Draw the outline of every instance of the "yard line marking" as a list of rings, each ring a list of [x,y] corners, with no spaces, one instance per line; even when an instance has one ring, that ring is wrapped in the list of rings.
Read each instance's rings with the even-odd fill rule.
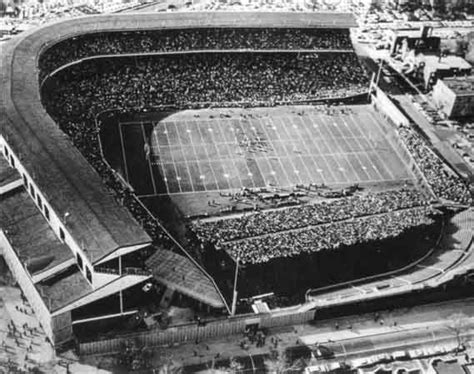
[[[162,172],[162,177],[165,184],[165,187],[168,194],[170,193],[169,187],[167,181],[165,169],[164,164],[160,162],[158,163],[157,163]],[[158,153],[161,154],[161,148],[160,150],[159,140],[157,135],[157,131],[156,131],[159,125],[158,123],[155,125],[153,125],[152,135],[155,139],[158,149]]]
[[[355,179],[354,183],[355,182],[359,182],[364,179],[362,179],[357,170],[352,164],[349,157],[348,156],[349,152],[345,152],[342,156],[344,162],[348,164],[352,171]],[[341,139],[346,145],[349,151],[350,151],[350,147],[348,141],[347,143],[346,138],[342,132],[339,128],[339,126],[341,126],[345,125],[344,119],[341,117],[337,117],[336,120],[338,124],[337,126],[334,126],[334,131],[341,135]],[[341,121],[343,122],[338,122]]]
[[[327,169],[333,178],[336,183],[338,180],[338,179],[333,171],[333,169],[330,165],[326,156],[328,155],[326,154],[321,153],[321,156],[327,166]],[[327,138],[322,132],[318,126],[317,130],[319,133],[323,141],[327,141],[325,139]],[[320,119],[320,125],[324,123],[323,117],[321,114]],[[337,164],[337,159],[336,162]]]
[[[282,166],[280,158],[276,155],[269,155],[264,157],[266,163],[270,172],[271,177],[272,175],[273,181],[271,181],[279,186],[286,184],[283,179],[283,176],[279,177],[277,173],[272,173],[274,166],[272,163],[273,160],[276,160],[282,170],[284,170],[286,181],[289,184],[291,184],[291,179],[289,179],[288,171]],[[261,121],[261,120],[257,118],[257,122],[262,129],[262,133],[271,144],[274,149],[273,142],[270,137],[265,125]],[[273,120],[272,122],[273,126],[274,124]]]
[[[235,161],[235,157],[230,157],[230,160],[228,157],[223,159],[227,162],[231,161],[232,164],[238,179],[241,188],[244,187],[243,181],[242,181],[239,170]],[[225,137],[220,128],[221,123],[220,123],[217,123],[217,131],[212,133],[211,137],[212,137],[216,146],[218,152],[220,155],[220,150],[219,145],[224,143],[218,143],[216,136],[217,138],[216,132],[220,133],[221,138],[225,141]],[[229,122],[225,120],[222,122],[225,126],[230,125],[230,122]],[[228,183],[230,188],[234,188],[229,182]]]
[[[328,183],[324,175],[323,169],[318,168],[320,163],[316,161],[315,149],[318,154],[317,156],[321,158],[324,163],[328,166],[325,160],[323,159],[321,150],[315,139],[320,139],[315,135],[314,129],[312,133],[309,128],[311,124],[313,128],[317,128],[317,123],[313,121],[315,121],[319,117],[315,116],[310,118],[303,117],[302,121],[304,125],[303,128],[309,140],[310,138],[313,146],[315,150],[310,149],[305,142],[303,142],[309,152],[309,155],[312,162],[317,169],[315,170],[320,174],[319,176],[322,180],[324,184]]]
[[[257,118],[257,122],[259,123],[263,133],[267,139],[271,144],[272,148],[274,148],[274,140],[270,140],[272,139],[269,135],[268,129],[266,128],[270,126],[275,127],[275,125],[273,121],[269,118]],[[285,174],[285,177],[288,183],[292,183],[288,177],[286,170],[282,166],[280,159],[280,157],[276,156],[271,156],[267,158],[266,159],[266,160],[270,170],[273,170],[272,162],[269,160],[277,160]],[[275,176],[273,177],[279,186],[283,185],[282,181],[277,179]],[[268,120],[269,122],[270,123],[265,124],[264,120]]]
[[[315,139],[313,141],[313,145],[318,151],[318,155],[316,155],[312,154],[312,158],[315,165],[319,166],[320,162],[315,158],[319,157],[326,166],[325,170],[329,170],[329,173],[334,181],[335,182],[337,180],[331,170],[322,150],[320,148],[317,141],[319,139],[323,139],[322,134],[317,125],[316,128],[316,132],[312,134],[311,139]],[[324,174],[323,169],[321,172],[321,176],[323,180],[323,183],[326,184],[330,183],[324,176],[325,172]],[[320,116],[315,116],[315,119],[308,119],[308,122],[313,123],[314,120],[320,120]],[[317,133],[320,136],[315,136],[317,131]],[[317,169],[320,170],[322,169]]]
[[[121,142],[121,146],[124,164],[125,172],[125,176],[127,183],[131,184],[130,183],[128,173],[128,168],[126,156],[125,152],[125,148],[123,136],[121,127],[121,123],[119,123],[119,134]]]
[[[392,171],[391,168],[388,167],[386,162],[380,157],[379,151],[375,148],[374,148],[372,143],[370,143],[372,150],[375,152],[376,156],[388,173],[392,178],[394,180],[396,179],[395,176]],[[387,140],[384,133],[383,133],[379,127],[379,125],[370,114],[369,117],[374,124],[374,126],[377,132],[379,132],[380,136],[386,141],[390,148],[391,151],[393,148],[389,142]],[[364,121],[361,122],[364,123]]]
[[[382,181],[384,179],[384,177],[376,167],[368,155],[369,150],[365,149],[362,143],[361,143],[358,138],[357,141],[362,151],[363,150],[364,151],[361,157],[365,156],[369,162],[373,170],[377,173]],[[359,123],[355,121],[355,120],[351,115],[350,117],[351,121],[355,127],[359,126]],[[348,126],[349,129],[352,133],[352,130],[350,126]],[[370,141],[366,139],[365,140],[369,143],[369,147],[370,145]],[[369,173],[368,172],[369,178],[371,178]],[[364,163],[361,164],[364,165]]]
[[[193,191],[197,191],[196,187],[194,185],[193,176],[189,167],[188,161],[187,154],[183,149],[185,149],[187,145],[183,144],[181,140],[184,137],[182,125],[186,126],[186,124],[182,122],[178,123],[179,122],[173,122],[173,124],[175,128],[178,135],[178,142],[180,146],[180,150],[184,156],[183,159],[184,166],[186,171]],[[188,130],[187,128],[186,133],[190,133],[189,128]]]
[[[312,174],[310,169],[300,154],[299,157],[300,158],[303,165],[307,172],[309,183],[312,183]],[[302,147],[306,148],[306,154],[310,155],[312,153],[311,152],[307,147],[302,136],[302,135],[301,131],[297,131],[298,136],[300,144],[302,145]],[[300,117],[288,116],[290,122],[293,123],[293,128],[303,128],[303,132],[304,130],[304,126],[298,126],[295,121]]]
[[[281,157],[281,158],[285,157],[291,164],[294,170],[296,168],[294,164],[288,154],[286,147],[285,148],[286,143],[282,138],[280,134],[280,131],[277,131],[276,133],[283,145],[285,150],[285,156]],[[290,178],[289,171],[288,172],[284,166],[283,168],[283,164],[282,162],[283,171],[284,169],[288,177],[288,182],[291,183],[293,182],[294,178]],[[274,117],[273,119],[272,117],[272,122],[276,125],[279,123],[277,122],[282,120],[278,117]],[[302,182],[298,175],[296,175],[299,182],[293,183],[293,185],[297,184],[301,184]],[[279,122],[280,128],[284,128],[285,127],[283,122]],[[286,139],[289,139],[288,135]]]
[[[358,153],[356,151],[355,153],[356,157],[358,162],[362,168],[363,172],[362,173],[366,175],[367,179],[371,179],[370,175],[366,172],[367,168],[364,164],[360,158]],[[341,118],[342,120],[343,125],[348,129],[351,134],[354,134],[351,128],[346,121],[345,118]],[[359,141],[356,137],[352,137],[356,140],[360,147],[361,145]]]
[[[178,168],[177,170],[176,164],[176,160],[174,159],[173,152],[170,152],[170,155],[172,160],[172,164],[175,171],[175,175],[178,177],[179,177]],[[168,140],[168,144],[171,144],[170,138],[168,134],[168,125],[171,126],[172,121],[164,123],[166,130],[166,132],[165,133]],[[181,192],[185,192],[182,187],[181,184],[180,179],[177,179],[178,185],[178,187]],[[172,146],[176,147],[176,143]]]
[[[146,162],[147,162],[150,174],[150,177],[152,181],[152,185],[154,193],[156,194],[157,192],[154,176],[151,163],[150,160],[150,154],[148,158],[146,158]],[[147,141],[143,122],[140,122],[140,126],[142,131],[143,141],[145,145]]]
[[[200,176],[200,180],[204,181],[205,177],[201,168],[200,161],[198,158],[194,142],[191,136],[190,135],[190,140],[191,148],[192,148],[195,159],[196,160],[192,160],[189,162],[195,162],[196,165],[198,169]],[[191,134],[192,130],[189,128],[193,126],[198,126],[198,124],[194,125],[194,121],[184,120],[186,121],[183,121],[186,127],[189,131]],[[207,191],[208,190],[206,184],[203,182],[202,184],[205,191]]]
[[[200,121],[195,121],[197,125],[198,130],[201,134],[204,146],[204,149],[207,156],[206,160],[202,160],[200,161],[205,161],[209,164],[210,168],[211,171],[214,178],[214,181],[216,185],[219,189],[221,189],[218,183],[220,179],[217,178],[217,175],[211,163],[211,159],[210,154],[209,154],[207,145],[211,143],[207,143],[205,138],[203,134],[204,134],[200,126],[199,122],[202,122]],[[225,181],[227,184],[230,190],[230,184],[226,181]],[[212,138],[212,133],[211,136]]]
[[[237,120],[229,120],[228,122],[231,127],[232,132],[232,136],[235,142],[231,143],[230,142],[226,143],[228,148],[229,154],[233,154],[233,152],[237,146],[240,150],[239,143],[237,138],[236,129],[233,127],[236,126],[235,121],[237,121],[237,124],[240,128],[240,122]],[[252,183],[253,187],[257,187],[257,184],[256,184],[247,162],[245,160],[244,164],[248,172],[247,176],[249,176]]]

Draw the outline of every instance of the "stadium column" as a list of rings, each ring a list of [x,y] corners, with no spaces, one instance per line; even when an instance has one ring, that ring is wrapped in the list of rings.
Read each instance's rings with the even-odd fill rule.
[[[239,267],[240,257],[238,257],[236,263],[236,267],[234,280],[233,293],[232,305],[231,314],[233,316],[235,315],[237,299],[237,293],[238,295],[237,288],[238,273]]]
[[[122,289],[120,289],[119,292],[120,311],[121,315],[123,312],[123,296]],[[122,274],[122,256],[119,256],[119,275],[121,278]]]

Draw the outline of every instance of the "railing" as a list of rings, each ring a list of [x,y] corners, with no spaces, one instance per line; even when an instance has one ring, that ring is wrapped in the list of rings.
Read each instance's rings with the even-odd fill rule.
[[[150,276],[151,274],[151,272],[145,269],[134,267],[124,267],[122,270],[122,274],[127,275],[131,275]]]
[[[94,270],[95,272],[109,274],[119,275],[119,270],[117,269],[111,268],[99,267],[95,267]]]
[[[122,268],[122,274],[120,274],[120,273],[119,269],[114,268],[98,267],[97,267],[93,269],[95,272],[108,274],[121,275],[132,275],[149,276],[151,275],[151,272],[145,269],[140,268],[136,267],[126,267]]]

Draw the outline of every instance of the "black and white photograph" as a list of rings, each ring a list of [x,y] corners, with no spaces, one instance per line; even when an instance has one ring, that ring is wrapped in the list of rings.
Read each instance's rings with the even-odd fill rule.
[[[0,374],[474,374],[474,0],[0,0]]]

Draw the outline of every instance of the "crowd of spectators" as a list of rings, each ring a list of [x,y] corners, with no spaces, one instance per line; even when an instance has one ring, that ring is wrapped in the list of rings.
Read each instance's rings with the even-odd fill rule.
[[[465,205],[472,205],[473,201],[472,195],[468,185],[442,162],[439,158],[428,146],[425,140],[418,135],[414,130],[406,127],[400,127],[399,132],[400,138],[402,139],[424,175],[428,183],[437,197],[443,199]]]
[[[269,54],[191,55],[186,58],[172,56],[168,58],[148,57],[144,59],[101,59],[99,63],[90,61],[75,65],[55,75],[43,88],[42,100],[47,110],[99,174],[121,204],[127,207],[137,220],[159,244],[171,250],[175,245],[163,231],[161,226],[137,200],[133,192],[124,186],[119,176],[104,161],[101,154],[95,117],[103,110],[114,109],[124,112],[139,112],[150,108],[164,105],[193,106],[196,102],[209,101],[218,102],[225,99],[232,101],[247,100],[265,100],[306,98],[304,90],[308,96],[313,88],[314,95],[324,95],[324,86],[336,93],[346,85],[345,78],[357,88],[362,87],[365,80],[362,71],[344,68],[344,65],[359,66],[355,55],[342,53],[319,56],[315,54],[303,55],[299,57],[295,54],[279,54],[274,57]]]
[[[73,61],[90,56],[135,53],[146,53],[203,50],[263,50],[274,49],[291,50],[316,50],[320,49],[339,50],[353,50],[348,29],[331,29],[257,28],[204,28],[202,29],[159,30],[146,31],[95,33],[80,36],[57,43],[40,55],[39,66],[43,77],[57,68]]]
[[[418,207],[354,219],[307,227],[300,229],[286,231],[234,241],[226,242],[217,247],[229,253],[237,261],[242,264],[254,264],[267,262],[275,258],[292,257],[305,253],[311,253],[326,250],[331,250],[343,246],[349,246],[374,241],[378,241],[391,238],[395,238],[407,230],[430,225],[435,222],[431,216],[433,212],[430,207]]]
[[[190,108],[204,106],[236,106],[239,102],[243,105],[273,105],[280,102],[289,103],[361,94],[367,90],[367,79],[355,53],[203,53],[184,55],[149,56],[140,58],[126,57],[88,61],[70,67],[57,73],[51,80],[57,85],[44,91],[45,106],[52,113],[60,113],[68,118],[91,116],[105,109],[116,108],[141,110],[161,106],[173,106],[177,108]]]
[[[50,114],[98,172],[121,204],[125,205],[153,238],[167,249],[174,247],[173,241],[165,234],[160,225],[136,199],[133,192],[124,186],[119,177],[103,160],[98,140],[98,129],[95,123],[97,114],[105,110],[114,109],[124,112],[137,112],[165,106],[173,106],[179,109],[213,105],[220,106],[251,105],[274,105],[280,102],[295,102],[361,93],[366,89],[367,80],[355,54],[349,52],[323,53],[231,53],[225,52],[159,56],[106,58],[84,61],[59,72],[49,79],[43,90],[43,103]],[[194,227],[200,238],[228,251],[234,257],[245,263],[265,262],[275,257],[289,256],[373,240],[395,237],[408,228],[432,223],[431,210],[424,195],[413,189],[407,188],[372,194],[357,195],[314,204],[250,214],[246,216],[218,221],[214,224],[202,223]]]
[[[302,205],[288,208],[262,211],[225,219],[200,221],[194,221],[192,228],[199,239],[205,242],[211,242],[219,245],[224,242],[295,229],[359,217],[389,212],[397,210],[427,205],[429,203],[423,193],[413,188],[404,188],[374,193],[357,195]]]

